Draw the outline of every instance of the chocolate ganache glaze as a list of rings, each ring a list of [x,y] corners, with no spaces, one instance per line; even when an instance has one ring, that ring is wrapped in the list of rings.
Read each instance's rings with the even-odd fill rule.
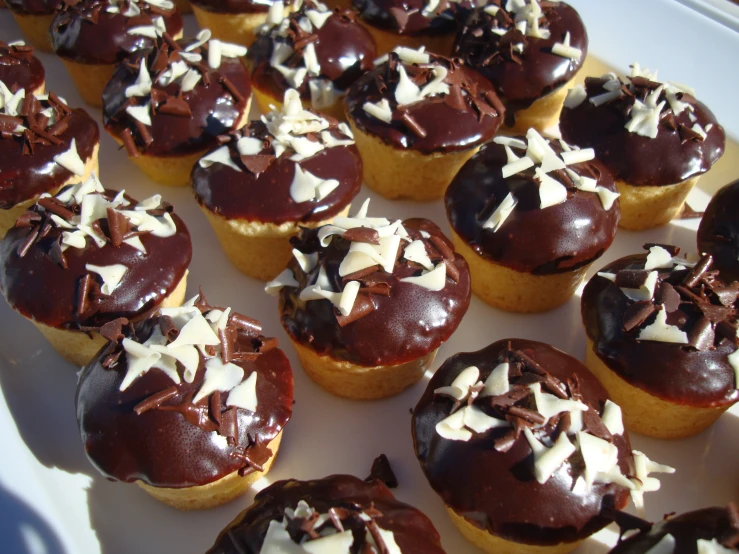
[[[348,475],[333,475],[322,479],[306,481],[290,480],[278,481],[258,493],[253,504],[238,516],[219,536],[208,554],[258,554],[270,545],[273,538],[282,537],[300,544],[311,544],[319,536],[331,536],[347,531],[352,534],[347,539],[345,552],[375,553],[380,552],[400,552],[404,554],[444,554],[438,533],[429,519],[419,510],[407,504],[397,501],[385,485],[376,480],[367,483]],[[330,514],[329,518],[317,522],[317,514]],[[391,540],[399,550],[387,550]]]
[[[174,290],[184,276],[191,259],[191,244],[189,232],[179,217],[170,213],[172,208],[157,195],[140,203],[115,191],[105,190],[94,176],[86,182],[64,188],[56,197],[43,197],[23,215],[0,243],[0,288],[11,307],[26,317],[55,328],[91,331],[121,316],[135,320],[147,316]]]
[[[641,504],[643,488],[640,483],[647,475],[636,473],[633,456],[617,405],[607,400],[606,392],[594,376],[576,359],[544,343],[520,339],[499,340],[478,352],[454,354],[437,370],[413,412],[412,427],[416,453],[428,480],[447,506],[470,523],[503,539],[526,544],[551,545],[583,539],[610,523],[601,511],[607,508],[622,508],[627,504],[630,486],[635,503]],[[609,450],[607,468],[590,456],[590,447]],[[538,460],[547,451],[560,462],[539,467]],[[562,457],[554,454],[553,443],[564,450]],[[651,471],[671,471],[666,466]]]
[[[573,78],[582,65],[587,54],[588,40],[584,25],[575,9],[563,2],[538,2],[514,3],[501,0],[490,0],[485,7],[476,8],[458,34],[454,48],[454,54],[479,71],[495,85],[497,91],[507,108],[506,126],[514,126],[516,111],[527,108],[536,100],[560,88]],[[573,49],[557,53],[556,43]],[[526,23],[525,30],[520,29],[521,22]]]
[[[191,3],[206,11],[220,13],[240,14],[243,13],[263,13],[268,12],[271,6],[281,0],[191,0]]]
[[[669,515],[664,520],[653,525],[632,516],[621,517],[616,519],[623,537],[625,531],[635,529],[640,531],[620,541],[608,554],[646,554],[662,540],[665,554],[697,554],[701,552],[722,552],[721,547],[730,551],[739,551],[739,513],[735,504],[731,503],[726,508],[712,507],[676,515]]]
[[[336,218],[334,224],[315,230],[304,230],[300,237],[292,239],[296,249],[307,256],[309,261],[292,259],[287,271],[289,279],[280,283],[280,303],[281,321],[291,338],[321,354],[363,366],[396,365],[424,356],[448,339],[460,323],[470,301],[470,278],[466,261],[453,251],[451,243],[431,220],[411,219],[391,223],[383,218],[366,218],[366,204],[357,216],[350,218]],[[354,285],[357,296],[348,310],[337,310],[333,302],[342,305]],[[314,290],[342,291],[332,302]]]
[[[587,335],[593,342],[594,351],[607,367],[629,383],[655,396],[671,402],[698,407],[712,407],[732,404],[738,400],[737,379],[739,372],[737,321],[739,282],[725,283],[719,279],[718,272],[711,270],[712,257],[706,254],[696,265],[674,257],[679,250],[674,247],[646,244],[651,253],[625,257],[606,266],[586,284],[582,298],[582,316]]]
[[[277,339],[264,337],[257,321],[226,309],[210,306],[201,294],[180,308],[162,309],[156,316],[134,327],[119,319],[107,327],[110,343],[81,373],[76,396],[77,419],[87,454],[94,465],[108,478],[130,482],[139,480],[156,487],[183,488],[208,484],[237,471],[241,476],[260,470],[273,454],[268,446],[291,417],[293,398],[293,376],[288,359],[277,346]],[[142,365],[142,356],[159,353],[159,360]]]
[[[573,150],[565,142],[545,140],[532,128],[527,137],[500,137],[485,146],[464,165],[447,189],[445,200],[448,217],[453,230],[481,256],[517,271],[538,274],[547,274],[570,271],[593,262],[611,245],[617,229],[620,213],[613,180],[607,169],[586,152]],[[503,178],[503,168],[525,154],[534,157],[529,168]],[[541,177],[541,167],[552,160],[558,168]],[[558,195],[550,200],[544,189],[551,185]],[[565,166],[565,160],[587,160]],[[541,158],[541,152],[549,153],[545,159]]]
[[[314,112],[302,109],[297,92],[293,90],[286,93],[282,111],[274,111],[243,128],[219,139],[225,145],[205,156],[194,168],[191,180],[197,201],[213,212],[226,218],[280,224],[288,222],[312,222],[325,220],[336,215],[346,208],[360,190],[362,181],[362,162],[347,125],[318,116]],[[304,183],[308,190],[304,195],[301,186],[308,173],[317,179]],[[335,186],[326,194],[320,190],[332,180]],[[301,150],[310,137],[310,151]],[[296,149],[308,155],[299,154]]]
[[[218,41],[216,48],[210,42],[210,30],[199,31],[196,39],[175,41],[166,34],[156,42],[155,48],[138,51],[119,65],[103,93],[103,118],[106,130],[123,142],[131,158],[139,155],[164,156],[179,156],[216,146],[218,136],[238,127],[244,118],[251,91],[247,70],[240,59],[246,52],[246,48]],[[140,69],[143,62],[147,71]]]
[[[460,8],[455,1],[443,0],[352,0],[352,7],[359,13],[359,17],[370,25],[403,35],[409,35],[413,36],[449,34],[453,33],[456,27],[455,14]],[[463,9],[469,8],[470,2],[464,1],[459,3]]]
[[[579,84],[569,92],[561,115],[560,129],[564,139],[577,146],[594,148],[597,157],[613,174],[615,178],[633,186],[654,186],[674,184],[707,172],[724,152],[725,132],[708,108],[696,99],[689,87],[656,81],[656,75],[634,64],[630,77],[619,78],[612,74],[597,78],[586,78],[584,88]]]
[[[8,44],[0,40],[0,80],[10,88],[14,86],[24,89],[28,92],[34,92],[44,86],[45,80],[45,70],[39,59],[34,56],[34,48],[19,41]]]
[[[707,207],[700,224],[697,235],[699,252],[710,253],[714,260],[713,267],[719,270],[722,277],[726,280],[739,281],[739,179],[721,189],[712,199]]]
[[[85,166],[90,160],[99,142],[99,130],[97,124],[84,109],[72,109],[52,92],[47,95],[35,96],[11,85],[9,90],[0,93],[5,98],[0,113],[0,209],[9,209],[21,202],[35,198],[42,193],[54,190],[76,176],[80,178],[85,172]]]
[[[465,150],[476,146],[491,139],[502,122],[505,109],[489,81],[476,71],[464,66],[457,61],[433,54],[401,47],[388,54],[387,61],[364,75],[350,88],[345,101],[346,114],[358,128],[397,148],[412,148],[425,154]]]
[[[144,0],[64,0],[62,7],[53,20],[50,30],[53,48],[56,54],[65,59],[86,64],[114,64],[123,60],[132,53],[138,50],[152,47],[156,41],[141,32],[148,27],[153,27],[161,32],[165,29],[172,37],[181,34],[183,27],[183,21],[179,12],[172,2],[164,2],[156,6]]]
[[[6,4],[9,9],[15,13],[23,15],[49,15],[54,13],[57,9],[63,5],[64,0],[6,0]]]
[[[308,0],[303,2],[299,10],[273,24],[269,22],[262,29],[256,41],[249,49],[248,58],[252,68],[251,79],[256,87],[279,99],[289,87],[300,91],[301,97],[312,102],[312,108],[319,109],[333,105],[345,90],[365,72],[373,68],[373,60],[377,57],[374,40],[367,30],[355,21],[353,12],[348,10],[332,12],[323,4]]]

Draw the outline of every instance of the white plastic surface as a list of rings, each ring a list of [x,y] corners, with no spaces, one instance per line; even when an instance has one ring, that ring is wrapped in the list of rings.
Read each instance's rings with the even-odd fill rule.
[[[108,482],[92,468],[85,456],[76,425],[74,404],[75,368],[62,361],[33,326],[0,302],[0,552],[12,554],[203,552],[211,545],[218,532],[253,499],[254,492],[231,504],[207,512],[181,513],[156,502],[134,485]],[[103,131],[101,150],[101,178],[108,188],[124,189],[139,199],[161,191],[187,223],[193,236],[194,254],[189,281],[190,295],[202,284],[210,300],[262,320],[266,334],[278,336],[295,369],[296,405],[273,470],[255,488],[286,478],[315,478],[339,472],[367,476],[373,457],[386,452],[401,483],[395,495],[427,512],[440,531],[446,551],[453,554],[477,553],[452,526],[440,500],[427,484],[413,453],[409,413],[426,385],[426,379],[393,399],[367,403],[336,399],[305,377],[279,323],[275,299],[262,293],[262,284],[246,278],[228,263],[213,233],[187,189],[169,189],[149,183]],[[739,74],[733,66],[739,47],[739,34],[671,0],[569,0],[579,9],[589,32],[592,54],[623,70],[632,60],[659,69],[663,78],[692,84],[729,132],[739,135],[739,113],[735,105]],[[666,512],[682,511],[739,500],[739,408],[735,407],[706,432],[690,439],[673,442],[653,440],[632,434],[632,444],[655,460],[678,468],[677,475],[662,477],[663,489],[646,496],[647,516],[659,520]],[[475,298],[455,336],[441,348],[433,369],[453,353],[478,349],[506,336],[544,340],[582,360],[585,336],[579,317],[579,296],[560,308],[542,315],[511,315],[488,307]],[[614,245],[596,265],[639,251],[644,242],[674,243],[686,250],[695,249],[695,223],[680,222],[644,233],[619,232]],[[447,228],[441,203],[421,204],[383,201],[364,189],[357,200],[372,196],[371,213],[396,217],[425,216]],[[58,59],[42,54],[50,87],[76,106],[83,105]],[[616,537],[608,528],[586,542],[579,552],[601,554]],[[0,38],[10,41],[22,37],[9,13],[0,13]],[[709,200],[705,192],[695,191],[691,204],[701,210]]]

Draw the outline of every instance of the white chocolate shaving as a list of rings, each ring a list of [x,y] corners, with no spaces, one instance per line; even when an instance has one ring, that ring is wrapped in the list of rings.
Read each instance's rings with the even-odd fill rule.
[[[427,289],[433,291],[439,291],[443,289],[446,283],[446,265],[441,261],[433,270],[423,273],[419,276],[408,277],[400,279],[400,282],[407,282]]]
[[[466,400],[470,393],[470,388],[474,386],[478,381],[479,377],[479,369],[475,366],[469,366],[460,372],[449,386],[440,387],[434,390],[434,393],[452,397],[456,400],[461,402]]]
[[[540,182],[539,190],[540,202],[540,208],[543,209],[565,202],[567,198],[567,191],[566,187],[556,180],[537,169],[536,175]]]
[[[323,179],[318,177],[306,170],[303,170],[300,165],[296,163],[294,177],[290,187],[290,194],[292,199],[297,203],[312,201],[321,201],[340,185],[337,179]]]
[[[53,157],[54,162],[78,176],[84,175],[85,169],[85,164],[79,155],[77,150],[75,138],[72,138],[69,149],[62,153]]]
[[[299,283],[295,278],[292,271],[289,269],[285,269],[276,277],[265,285],[265,292],[272,296],[277,296],[283,287],[292,287],[296,288],[299,287]]]
[[[99,266],[91,264],[85,264],[85,270],[99,274],[103,281],[101,289],[102,294],[107,295],[111,295],[120,284],[120,282],[128,269],[124,264],[114,264],[107,266]]]
[[[134,84],[127,87],[125,91],[126,98],[134,96],[144,97],[150,94],[151,91],[152,81],[146,65],[146,59],[142,58],[140,62],[139,73]]]
[[[674,468],[653,462],[645,454],[635,450],[633,452],[635,472],[635,477],[632,481],[636,487],[631,492],[632,500],[638,511],[642,511],[644,506],[643,499],[643,493],[659,490],[660,486],[659,480],[648,475],[651,473],[665,473],[670,474],[675,472]]]
[[[256,389],[257,377],[257,372],[253,371],[244,381],[237,385],[229,391],[228,398],[226,404],[228,406],[235,406],[256,413],[258,405]]]
[[[541,383],[534,383],[528,387],[534,395],[537,411],[547,419],[547,420],[560,413],[567,412],[571,413],[576,412],[588,411],[588,406],[580,401],[565,399],[561,399],[549,393],[541,392]]]
[[[606,400],[601,418],[606,427],[612,435],[622,435],[624,432],[624,428],[621,407],[610,400]]]
[[[625,288],[619,289],[629,298],[636,301],[645,300],[652,300],[654,293],[658,277],[658,271],[651,271],[648,275],[643,285],[641,285],[639,289]]]
[[[235,387],[242,382],[244,375],[244,370],[240,367],[232,363],[224,363],[220,357],[213,357],[206,360],[205,365],[206,368],[203,382],[197,393],[192,400],[193,404],[197,404],[201,400],[216,391],[225,392],[230,391]]]
[[[662,268],[673,268],[673,257],[667,250],[659,246],[651,246],[644,265],[644,270],[650,270]]]
[[[552,53],[564,57],[572,59],[576,61],[580,61],[582,54],[582,50],[571,46],[571,35],[569,31],[567,31],[562,43],[554,43],[552,47]]]
[[[481,397],[496,396],[504,394],[510,390],[509,377],[509,364],[504,362],[495,367],[486,380],[483,389],[479,395]]]
[[[587,93],[583,85],[578,84],[569,90],[565,99],[564,103],[564,107],[570,109],[576,108],[584,102],[587,98]]]
[[[644,340],[682,344],[688,344],[689,340],[686,332],[673,325],[667,324],[667,312],[663,305],[656,314],[656,320],[651,324],[641,330],[637,340]]]
[[[410,243],[404,248],[403,257],[408,260],[415,262],[423,266],[426,270],[431,271],[434,267],[428,255],[423,241],[419,240],[415,240]]]
[[[152,125],[150,105],[152,103],[148,102],[143,105],[132,105],[127,107],[125,111],[133,118],[138,121],[148,126]]]
[[[515,208],[518,202],[516,198],[514,197],[512,192],[509,192],[508,194],[483,225],[483,229],[490,229],[494,232],[498,231]]]
[[[201,158],[198,163],[200,167],[207,168],[216,163],[228,166],[238,172],[242,172],[242,170],[233,160],[230,153],[229,147],[224,145],[217,148]]]
[[[549,448],[542,444],[533,434],[529,428],[525,428],[524,433],[532,450],[534,457],[534,475],[536,479],[540,484],[544,484],[562,465],[577,449],[570,441],[565,433],[560,433],[558,438],[554,445]]]
[[[728,548],[719,543],[715,537],[710,540],[702,539],[697,539],[696,543],[697,545],[697,554],[735,554],[737,549]]]

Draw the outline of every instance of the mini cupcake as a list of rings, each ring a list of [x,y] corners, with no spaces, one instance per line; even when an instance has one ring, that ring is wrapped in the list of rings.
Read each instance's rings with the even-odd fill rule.
[[[210,39],[210,31],[203,29],[194,40],[175,41],[166,36],[157,40],[155,48],[138,52],[119,66],[103,92],[103,117],[105,128],[119,144],[124,146],[129,156],[145,174],[158,183],[173,186],[189,185],[191,169],[203,155],[218,144],[218,136],[240,128],[247,122],[251,99],[251,90],[248,73],[241,60],[247,51],[244,47]]]
[[[364,163],[364,179],[369,187],[387,198],[404,198],[416,200],[433,200],[441,197],[457,171],[483,144],[492,138],[503,120],[504,109],[491,84],[480,74],[449,59],[419,50],[398,47],[383,64],[363,76],[351,87],[345,100],[346,113]]]
[[[85,180],[98,171],[99,130],[95,121],[82,109],[72,109],[52,92],[47,95],[29,93],[16,83],[7,85],[0,79],[0,168],[0,238],[15,224],[16,220],[44,193],[55,194],[64,186]]]
[[[719,270],[722,278],[728,281],[739,281],[739,179],[721,189],[711,200],[702,218],[698,231],[698,252],[711,254],[713,261],[713,268]]]
[[[45,91],[45,70],[38,58],[34,56],[34,47],[25,45],[23,41],[8,43],[0,41],[0,80],[10,89],[16,87],[24,89],[28,93],[41,96]]]
[[[624,509],[630,495],[637,508],[643,508],[643,493],[659,489],[659,480],[649,476],[650,471],[673,473],[674,469],[654,463],[641,453],[631,450],[618,405],[610,401],[599,382],[580,362],[547,344],[519,339],[498,341],[479,351],[454,355],[437,370],[413,412],[412,427],[416,454],[433,489],[441,496],[453,522],[471,543],[488,553],[552,554],[568,552],[611,521],[601,513],[604,508]]]
[[[148,316],[159,307],[179,306],[184,298],[187,270],[191,257],[191,245],[189,232],[179,217],[171,213],[172,208],[157,195],[140,202],[115,191],[105,190],[93,174],[87,181],[62,189],[56,196],[42,195],[36,204],[22,215],[0,243],[0,288],[11,308],[33,322],[62,356],[79,367],[86,364],[105,343],[102,328],[121,316],[135,322]]]
[[[65,0],[7,0],[7,5],[20,29],[31,44],[41,52],[52,53],[53,50],[49,33],[49,28],[57,10],[64,5]]]
[[[278,5],[280,10],[285,10],[282,0],[190,0],[193,12],[197,20],[199,27],[212,29],[213,35],[217,39],[242,45],[249,46],[254,42],[258,28],[266,22],[271,11],[274,17]]]
[[[158,36],[166,32],[174,38],[182,37],[183,19],[171,0],[158,0],[154,3],[144,0],[128,0],[124,3],[114,0],[79,0],[65,2],[52,22],[50,31],[53,49],[65,65],[78,91],[86,103],[96,107],[101,106],[103,90],[120,62],[137,50],[153,48]]]
[[[270,20],[260,29],[258,39],[250,48],[248,57],[251,67],[251,79],[257,104],[263,113],[267,113],[272,105],[280,107],[285,90],[291,88],[297,89],[305,102],[309,102],[312,108],[338,119],[345,119],[342,99],[349,87],[364,73],[373,68],[373,61],[376,57],[374,41],[365,28],[355,22],[353,13],[347,10],[332,12],[322,3],[306,0],[297,11],[285,17],[282,10],[278,10],[275,21]]]
[[[363,24],[374,37],[379,54],[385,54],[400,46],[416,49],[423,46],[430,51],[444,55],[450,55],[456,29],[455,15],[458,3],[441,0],[351,0],[351,6],[358,14],[358,21]],[[472,4],[464,1],[460,4]]]
[[[479,71],[492,82],[506,107],[506,120],[502,131],[507,134],[524,134],[531,126],[541,132],[557,123],[568,89],[582,65],[587,54],[588,40],[584,25],[575,9],[563,2],[513,1],[493,0],[474,11],[458,35],[454,47],[454,55],[459,57],[471,67]]]
[[[343,553],[347,552],[402,554],[444,554],[438,533],[429,519],[414,507],[397,501],[387,487],[379,481],[365,482],[350,475],[333,475],[322,479],[307,481],[290,480],[278,481],[257,494],[253,504],[239,515],[221,533],[207,554],[240,554],[244,552],[280,552]]]
[[[383,217],[367,217],[368,200],[354,217],[335,219],[334,224],[303,232],[295,242],[294,259],[285,271],[266,287],[267,293],[278,294],[281,320],[296,349],[304,369],[311,379],[333,394],[353,399],[378,399],[396,394],[420,379],[433,360],[437,349],[456,329],[469,306],[470,284],[467,264],[435,224],[425,218],[391,222]]]
[[[325,118],[312,111],[303,109],[297,91],[287,90],[282,110],[272,112],[243,128],[220,138],[223,145],[201,159],[192,172],[192,184],[197,200],[215,231],[227,255],[234,265],[248,276],[267,281],[275,277],[285,268],[293,255],[289,239],[298,234],[301,228],[314,228],[327,224],[336,216],[346,216],[351,202],[362,186],[362,163],[347,126]]]
[[[178,308],[163,308],[153,317],[136,326],[130,325],[127,320],[116,320],[106,330],[110,343],[82,370],[76,394],[78,424],[89,460],[108,479],[135,483],[159,501],[183,510],[202,509],[218,506],[239,496],[270,469],[278,452],[283,430],[291,415],[293,400],[293,377],[288,359],[277,346],[277,339],[264,337],[257,321],[226,308],[209,306],[202,293]]]
[[[631,230],[641,230],[665,224],[679,214],[686,198],[701,174],[707,172],[723,153],[725,138],[723,129],[706,106],[695,99],[693,91],[684,85],[656,82],[657,75],[634,64],[630,77],[620,78],[610,73],[601,78],[587,78],[584,86],[575,86],[568,94],[559,124],[563,138],[574,145],[594,148],[597,158],[613,173],[621,199],[621,227]]]
[[[696,264],[675,257],[680,249],[671,246],[645,245],[650,253],[626,257],[609,264],[588,282],[582,295],[582,314],[587,336],[586,365],[601,381],[613,399],[622,406],[627,427],[636,432],[660,438],[681,438],[696,434],[713,423],[722,413],[739,400],[739,334],[737,330],[739,282],[723,282],[712,268],[712,256],[704,255]]]
[[[445,201],[455,247],[469,262],[474,293],[493,307],[516,312],[540,312],[559,306],[571,297],[584,278],[590,264],[601,256],[614,240],[619,218],[618,196],[610,173],[594,159],[592,149],[579,150],[562,141],[544,139],[536,130],[530,129],[526,137],[497,137],[463,166],[447,190]]]
[[[739,551],[739,512],[735,504],[731,503],[726,508],[718,507],[705,508],[677,515],[668,514],[663,521],[653,525],[648,522],[630,517],[623,523],[618,519],[622,539],[608,554],[644,554],[660,552],[667,554],[687,553],[708,554],[731,554]],[[631,533],[628,537],[624,537],[627,531]]]

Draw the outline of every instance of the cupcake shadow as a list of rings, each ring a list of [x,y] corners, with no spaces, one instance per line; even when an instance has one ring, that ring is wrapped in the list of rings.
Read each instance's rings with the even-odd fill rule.
[[[3,538],[3,545],[4,551],[19,554],[32,554],[40,552],[48,554],[63,554],[65,550],[57,534],[40,515],[20,498],[0,485],[0,512],[3,516],[0,520],[0,534]]]

